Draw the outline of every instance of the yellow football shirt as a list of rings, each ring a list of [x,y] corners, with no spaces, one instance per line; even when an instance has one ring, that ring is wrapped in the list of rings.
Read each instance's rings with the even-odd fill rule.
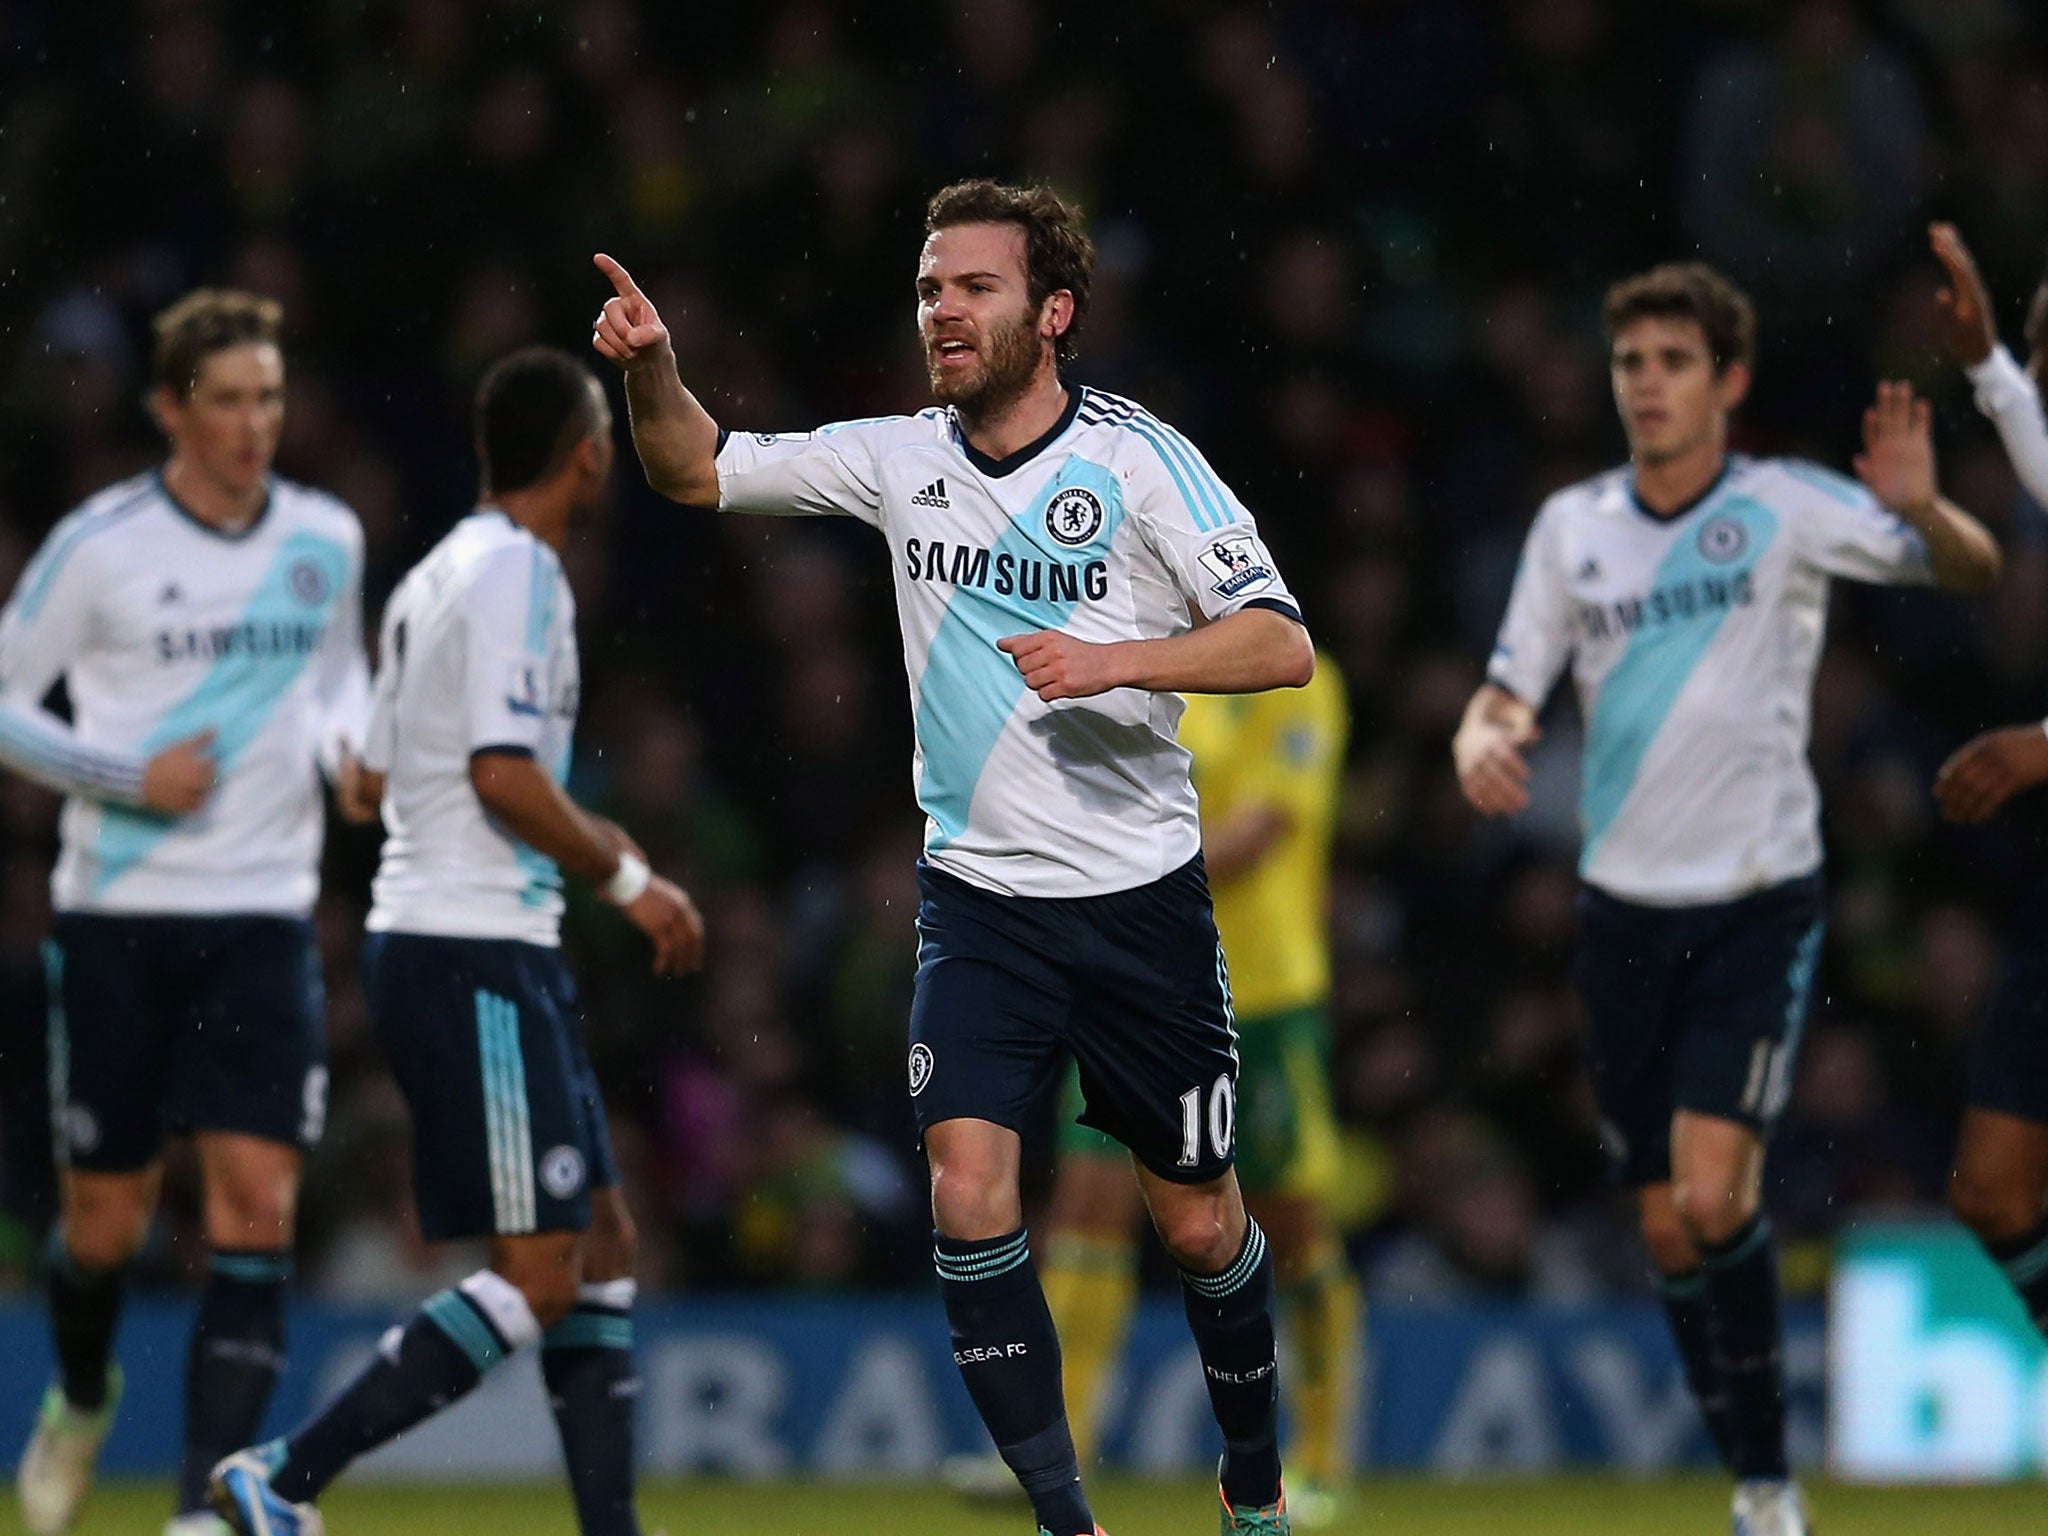
[[[1344,683],[1334,662],[1318,652],[1316,675],[1308,687],[1245,695],[1190,695],[1178,737],[1191,753],[1206,844],[1241,813],[1262,806],[1278,813],[1282,830],[1263,856],[1235,876],[1211,866],[1210,881],[1237,1013],[1252,1016],[1323,1003],[1329,990],[1328,901],[1329,871],[1349,723]]]

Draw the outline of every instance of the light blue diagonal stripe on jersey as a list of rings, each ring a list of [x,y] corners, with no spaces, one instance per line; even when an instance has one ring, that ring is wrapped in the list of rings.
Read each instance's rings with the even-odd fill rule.
[[[1875,496],[1859,481],[1852,480],[1822,466],[1798,459],[1779,459],[1774,461],[1778,468],[1794,478],[1846,505],[1867,507],[1875,503]]]
[[[1076,604],[1050,597],[1049,581],[1036,599],[1026,599],[1017,591],[1000,595],[992,587],[958,587],[934,633],[919,678],[914,726],[922,758],[917,800],[936,826],[927,847],[941,849],[965,832],[975,791],[985,766],[1024,691],[1024,680],[1009,656],[995,648],[1000,638],[1060,626]],[[990,550],[992,571],[1002,557],[1073,564],[1106,557],[1125,513],[1118,477],[1103,466],[1070,454],[1058,472],[1029,500]],[[1052,496],[1070,486],[1091,490],[1103,504],[1104,522],[1087,545],[1071,548],[1057,544],[1045,530],[1044,515]]]
[[[1601,682],[1587,729],[1581,811],[1585,841],[1579,870],[1584,874],[1633,789],[1643,760],[1684,687],[1731,611],[1725,607],[1704,607],[1689,617],[1639,627],[1622,656]],[[1709,517],[1691,516],[1651,581],[1653,590],[1680,586],[1709,578],[1733,581],[1745,570],[1753,570],[1776,534],[1777,518],[1770,510],[1747,496],[1708,502]],[[1732,519],[1740,523],[1746,536],[1743,564],[1712,561],[1700,551],[1700,532],[1709,520]]]
[[[294,650],[281,653],[232,652],[215,660],[201,681],[160,720],[137,747],[137,755],[146,758],[207,728],[215,732],[212,750],[220,780],[225,780],[314,655]],[[350,557],[342,544],[299,532],[286,540],[237,623],[257,626],[310,624],[324,627],[347,584]],[[101,892],[141,860],[177,825],[173,820],[120,806],[103,805],[95,850],[95,893]],[[300,592],[316,589],[317,595],[309,599]]]
[[[531,559],[525,647],[529,654],[545,657],[547,651],[547,642],[554,616],[557,586],[555,566],[547,550],[536,540],[531,551]]]
[[[1180,432],[1142,411],[1129,425],[1148,437],[1155,438],[1174,453],[1185,468],[1190,479],[1201,493],[1215,521],[1213,529],[1237,521],[1232,498],[1192,444]]]
[[[1197,528],[1203,531],[1213,531],[1222,525],[1218,513],[1210,509],[1206,493],[1200,493],[1185,473],[1177,455],[1145,418],[1137,417],[1123,424],[1150,445],[1174,481]]]

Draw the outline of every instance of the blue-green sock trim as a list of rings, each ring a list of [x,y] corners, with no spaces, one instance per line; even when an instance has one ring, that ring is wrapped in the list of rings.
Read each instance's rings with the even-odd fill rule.
[[[1184,1270],[1181,1277],[1189,1288],[1210,1299],[1221,1299],[1235,1293],[1251,1280],[1266,1255],[1267,1241],[1260,1226],[1248,1217],[1246,1239],[1238,1257],[1221,1275],[1203,1276]]]
[[[2001,1263],[2001,1268],[2013,1285],[2017,1287],[2026,1287],[2048,1272],[2048,1237],[2025,1252]]]
[[[430,1298],[421,1306],[421,1314],[438,1328],[469,1357],[480,1375],[485,1374],[505,1357],[505,1344],[480,1314],[456,1290],[443,1290]]]
[[[1707,1287],[1706,1270],[1702,1267],[1678,1275],[1660,1274],[1658,1280],[1658,1290],[1662,1296],[1675,1301],[1697,1300],[1705,1294]]]
[[[1773,1234],[1771,1223],[1760,1213],[1744,1229],[1739,1231],[1723,1246],[1706,1251],[1703,1256],[1707,1269],[1724,1269],[1739,1264],[1771,1241]]]
[[[631,1351],[635,1339],[631,1317],[609,1310],[586,1310],[579,1308],[544,1332],[542,1343],[543,1350],[580,1349],[611,1349]]]
[[[289,1279],[293,1271],[293,1259],[288,1251],[215,1252],[210,1259],[210,1273],[225,1278],[252,1283],[281,1282]]]
[[[947,1240],[941,1239],[934,1245],[934,1261],[937,1272],[942,1279],[958,1282],[992,1279],[1016,1269],[1029,1261],[1030,1255],[1027,1233],[1021,1230],[1006,1238],[991,1240],[994,1246],[983,1249],[976,1248],[964,1253],[949,1253],[940,1245]]]

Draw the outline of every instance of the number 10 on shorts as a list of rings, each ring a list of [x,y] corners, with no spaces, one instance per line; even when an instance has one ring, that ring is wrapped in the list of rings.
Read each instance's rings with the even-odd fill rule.
[[[1226,1073],[1218,1077],[1207,1091],[1207,1127],[1210,1145],[1215,1157],[1220,1159],[1229,1158],[1233,1146],[1235,1113],[1234,1084]],[[1200,1140],[1203,1117],[1203,1090],[1197,1085],[1179,1097],[1182,1114],[1182,1147],[1178,1166],[1193,1167],[1200,1161]]]

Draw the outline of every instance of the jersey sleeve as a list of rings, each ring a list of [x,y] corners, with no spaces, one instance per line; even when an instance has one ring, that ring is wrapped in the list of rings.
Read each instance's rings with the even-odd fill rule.
[[[2048,509],[2048,420],[2037,384],[2001,344],[1984,362],[1967,370],[1978,408],[1995,425],[2015,473],[2029,496],[2039,505]]]
[[[324,634],[317,683],[320,719],[318,750],[320,766],[331,782],[338,776],[344,752],[361,752],[370,705],[371,684],[363,644],[363,547],[359,525],[351,544],[351,565],[333,617]]]
[[[807,433],[722,433],[716,457],[720,510],[775,515],[846,515],[878,527],[882,516],[876,430],[898,417],[832,424]]]
[[[1834,576],[1876,584],[1930,584],[1933,578],[1928,551],[1921,534],[1883,505],[1859,482],[1805,461],[1780,460],[1777,466],[1796,483],[1800,493],[1788,500],[1797,548],[1812,565]]]
[[[1573,648],[1573,608],[1565,574],[1558,519],[1547,506],[1533,522],[1514,578],[1507,607],[1487,669],[1487,680],[1530,705],[1540,709],[1570,659]]]
[[[1300,608],[1259,535],[1253,516],[1190,443],[1169,427],[1148,420],[1130,428],[1144,444],[1129,482],[1134,511],[1150,544],[1160,556],[1189,606],[1211,621],[1248,608],[1269,608],[1301,622]]]
[[[490,554],[473,576],[463,608],[464,654],[463,691],[470,753],[492,750],[535,754],[542,748],[550,706],[548,659],[559,573],[552,553],[537,543],[507,545]]]
[[[141,803],[145,758],[84,745],[69,725],[43,708],[41,701],[92,637],[95,584],[89,556],[77,547],[89,529],[74,518],[59,524],[28,566],[0,618],[0,761],[24,776],[59,791],[130,804]]]

